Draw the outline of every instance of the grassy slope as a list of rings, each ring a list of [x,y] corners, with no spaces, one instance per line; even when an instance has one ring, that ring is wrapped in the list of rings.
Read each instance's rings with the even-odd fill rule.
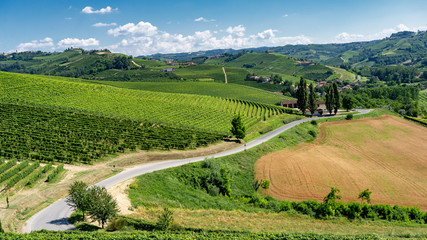
[[[250,228],[256,225],[258,230],[263,226],[270,231],[287,231],[289,228],[283,228],[284,225],[295,226],[292,231],[302,232],[313,231],[320,233],[349,232],[358,233],[377,233],[381,234],[396,233],[389,228],[397,227],[401,232],[410,233],[427,233],[426,227],[418,224],[408,225],[396,223],[384,222],[371,223],[367,221],[358,222],[358,227],[354,227],[352,223],[347,220],[324,221],[312,219],[308,219],[304,216],[296,215],[285,216],[281,214],[275,214],[263,208],[258,208],[251,204],[237,199],[243,196],[253,194],[254,164],[258,158],[270,152],[288,147],[313,138],[309,131],[317,131],[316,127],[307,122],[283,133],[279,136],[257,147],[241,153],[219,159],[210,159],[205,163],[196,163],[143,175],[138,177],[136,181],[138,188],[129,190],[129,195],[133,207],[143,206],[149,210],[141,210],[140,217],[143,218],[147,216],[146,211],[155,211],[159,208],[166,207],[176,208],[182,218],[182,224],[188,224],[195,227],[205,227],[209,229],[227,229],[240,230]],[[230,174],[231,182],[232,198],[208,194],[205,190],[193,187],[194,182],[185,182],[193,175],[202,175],[208,172],[206,165],[216,170],[223,168]],[[236,222],[228,227],[217,218],[223,219],[227,222]],[[384,113],[375,111],[367,116],[375,117]],[[232,217],[237,214],[243,218]],[[208,223],[198,219],[207,219]],[[272,218],[280,221],[269,221]],[[237,210],[245,212],[233,213]],[[210,215],[217,216],[210,219]]]
[[[75,79],[66,82],[62,78],[8,73],[1,72],[0,75],[2,95],[0,100],[8,102],[20,102],[89,112],[107,115],[117,116],[153,122],[159,122],[176,126],[193,127],[210,131],[228,132],[230,122],[235,112],[240,112],[243,116],[246,109],[230,108],[236,104],[227,105],[227,100],[206,96],[199,96],[184,94],[159,93],[137,90],[123,89],[95,84],[82,83]],[[258,120],[252,117],[243,117],[244,121],[250,125]]]
[[[280,95],[267,91],[247,86],[235,84],[227,84],[211,82],[184,82],[180,83],[176,82],[161,83],[155,82],[125,82],[107,81],[97,82],[99,83],[124,88],[143,90],[158,92],[175,93],[195,94],[200,95],[205,95],[226,98],[231,98],[244,100],[264,103],[271,104],[275,104],[283,100],[288,100],[293,98]]]

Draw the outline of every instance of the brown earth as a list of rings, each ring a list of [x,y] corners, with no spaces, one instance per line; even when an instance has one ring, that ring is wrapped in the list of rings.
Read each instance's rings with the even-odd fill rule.
[[[255,165],[257,179],[267,179],[271,181],[270,188],[265,193],[282,200],[315,200],[322,201],[332,186],[341,190],[342,200],[346,202],[353,201],[359,201],[358,196],[361,191],[368,188],[372,191],[371,198],[373,203],[380,203],[395,204],[407,206],[418,206],[422,210],[427,211],[427,128],[393,116],[383,116],[378,118],[322,123],[319,128],[319,137],[313,143],[304,143],[294,147],[269,154],[259,159]]]

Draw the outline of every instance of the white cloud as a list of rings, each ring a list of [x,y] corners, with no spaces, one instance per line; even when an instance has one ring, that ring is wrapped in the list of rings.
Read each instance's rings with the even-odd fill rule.
[[[49,37],[47,37],[41,40],[34,40],[30,42],[24,43],[22,43],[17,46],[17,50],[21,52],[22,51],[33,50],[37,50],[42,49],[51,48],[54,46],[53,39]]]
[[[420,26],[418,27],[410,28],[403,24],[400,24],[393,28],[384,29],[376,33],[372,34],[365,35],[361,34],[352,34],[345,32],[338,34],[335,38],[335,42],[341,43],[345,43],[359,41],[369,41],[373,40],[382,39],[390,36],[391,34],[403,31],[412,31],[414,32],[419,31],[423,31],[427,30],[427,27]]]
[[[288,14],[284,14],[283,17],[288,17],[289,15]]]
[[[65,20],[72,20],[72,17],[66,17]]]
[[[102,8],[98,10],[92,10],[94,9],[90,6],[86,6],[86,7],[82,9],[82,12],[86,14],[102,14],[111,13],[115,11],[118,11],[118,8],[114,8],[114,9],[109,6],[105,7],[107,8]]]
[[[203,17],[199,17],[199,18],[194,19],[194,21],[199,22],[212,22],[217,20],[214,19],[207,19]]]
[[[244,35],[246,28],[242,25],[237,25],[239,26],[231,27],[231,26],[226,29],[226,32],[230,34],[235,34],[235,35],[240,37],[244,36]]]
[[[157,27],[153,26],[151,23],[147,22],[140,21],[139,23],[135,25],[134,23],[129,23],[122,26],[116,27],[118,28],[110,29],[108,30],[108,34],[116,36],[116,37],[122,35],[142,35],[151,36],[157,34]]]
[[[311,43],[311,39],[305,36],[285,37],[281,37],[277,36],[277,30],[269,29],[252,35],[244,36],[246,28],[241,25],[234,27],[230,27],[225,31],[210,31],[212,30],[198,31],[190,35],[174,34],[159,30],[154,26],[147,22],[141,22],[137,24],[131,23],[109,30],[108,33],[117,37],[122,37],[117,44],[107,47],[114,51],[135,55],[145,55],[157,53],[166,53],[189,52],[212,49],[225,48],[232,48],[237,49],[253,47],[268,46],[274,46],[290,44],[306,44]]]
[[[116,23],[105,23],[99,22],[94,24],[91,26],[96,27],[102,27],[115,26],[118,24]]]
[[[61,47],[84,47],[97,46],[99,45],[99,41],[94,38],[83,39],[73,38],[66,38],[58,42],[58,46]]]

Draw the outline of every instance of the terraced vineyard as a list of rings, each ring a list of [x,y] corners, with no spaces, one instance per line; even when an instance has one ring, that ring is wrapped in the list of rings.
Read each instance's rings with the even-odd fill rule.
[[[419,98],[419,103],[420,105],[425,107],[426,109],[427,107],[427,88],[426,90],[420,91]]]
[[[41,76],[20,74],[0,72],[0,89],[2,93],[0,101],[12,103],[21,103],[87,112],[110,116],[114,116],[137,120],[195,129],[222,134],[228,134],[232,117],[236,114],[240,114],[247,127],[262,119],[267,119],[272,116],[289,112],[293,110],[272,105],[255,103],[246,101],[225,99],[216,97],[182,94],[162,93],[118,88],[74,81],[68,81],[61,78],[49,78],[45,76]]]
[[[0,161],[0,190],[6,189],[8,190],[14,187],[19,186],[21,187],[26,186],[32,187],[36,182],[42,179],[48,180],[51,175],[55,173],[57,175],[63,170],[62,165],[57,166],[56,168],[52,167],[52,164],[48,164],[44,166],[41,166],[39,161],[33,162],[31,165],[26,159],[18,164],[16,158],[5,162],[3,158]],[[48,172],[52,172],[48,175],[47,174]]]
[[[12,104],[0,104],[0,157],[49,162],[53,161],[71,163],[75,162],[88,163],[112,153],[121,152],[128,150],[142,149],[146,150],[153,149],[187,149],[202,146],[221,140],[223,136],[219,134],[207,133],[190,129],[184,129],[138,121],[116,118],[99,116],[41,107],[24,106]],[[0,167],[0,171],[11,167],[11,162]]]

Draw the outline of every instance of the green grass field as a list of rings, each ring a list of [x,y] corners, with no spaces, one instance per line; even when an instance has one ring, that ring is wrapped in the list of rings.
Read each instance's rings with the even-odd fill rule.
[[[231,98],[262,103],[271,104],[276,104],[284,100],[288,100],[292,98],[256,88],[237,84],[228,84],[212,82],[170,82],[166,83],[162,82],[127,82],[105,81],[100,81],[95,83],[105,84],[122,88],[126,88],[158,92],[194,94],[199,95],[205,95],[224,98]]]
[[[261,119],[267,119],[271,116],[284,113],[285,109],[277,106],[246,102],[239,100],[230,100],[214,97],[197,95],[165,93],[118,88],[109,86],[80,82],[75,79],[68,81],[61,78],[0,72],[0,88],[3,93],[0,97],[1,101],[12,103],[22,103],[59,108],[120,117],[137,120],[142,120],[175,126],[200,129],[206,131],[228,134],[232,117],[236,114],[241,114],[245,124],[249,127]]]

